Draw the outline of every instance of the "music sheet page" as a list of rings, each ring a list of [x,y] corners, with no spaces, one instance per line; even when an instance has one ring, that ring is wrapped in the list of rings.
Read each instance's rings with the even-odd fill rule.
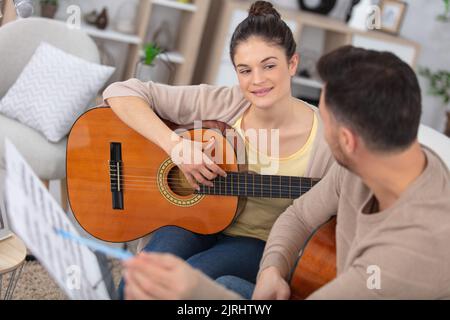
[[[31,251],[65,292],[70,299],[110,299],[106,284],[102,278],[102,273],[96,255],[86,247],[77,243],[64,238],[57,234],[54,229],[60,229],[78,235],[77,231],[64,212],[26,162],[11,142],[7,140],[5,144],[6,179],[5,184],[5,193],[8,221],[11,228],[24,242]]]

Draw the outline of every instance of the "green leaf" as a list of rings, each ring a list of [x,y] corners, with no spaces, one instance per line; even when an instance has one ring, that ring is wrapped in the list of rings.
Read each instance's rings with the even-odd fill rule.
[[[439,70],[432,72],[429,68],[419,67],[418,71],[419,75],[423,76],[424,78],[428,79],[429,83],[428,94],[440,97],[445,105],[450,101],[450,72],[445,70]]]
[[[151,65],[156,57],[161,53],[161,49],[155,44],[151,43],[147,43],[144,48],[145,56],[144,63],[147,65]]]

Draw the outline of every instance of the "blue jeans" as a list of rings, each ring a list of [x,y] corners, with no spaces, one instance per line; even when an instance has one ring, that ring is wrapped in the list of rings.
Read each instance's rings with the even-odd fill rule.
[[[225,275],[227,276],[222,276],[216,279],[216,283],[217,282],[225,287],[230,290],[235,292],[239,294],[245,299],[251,300],[255,286],[254,282],[251,282],[247,280],[235,276],[229,275]]]
[[[235,237],[226,235],[222,233],[210,235],[202,235],[194,233],[178,227],[168,226],[159,229],[154,232],[149,242],[143,250],[147,252],[161,252],[173,254],[183,259],[193,267],[198,269],[214,280],[222,276],[233,276],[241,278],[253,283],[256,281],[256,277],[264,248],[265,242],[259,239],[248,237]],[[119,296],[123,299],[123,293],[124,283],[122,279],[119,289]]]

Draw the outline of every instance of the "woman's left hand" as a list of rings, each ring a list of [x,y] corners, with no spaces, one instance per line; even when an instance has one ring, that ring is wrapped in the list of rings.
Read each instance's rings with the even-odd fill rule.
[[[170,254],[152,253],[141,253],[135,257],[124,262],[125,292],[125,299],[130,300],[141,300],[156,299],[167,300],[190,299],[194,293],[200,280],[200,273],[178,257]]]

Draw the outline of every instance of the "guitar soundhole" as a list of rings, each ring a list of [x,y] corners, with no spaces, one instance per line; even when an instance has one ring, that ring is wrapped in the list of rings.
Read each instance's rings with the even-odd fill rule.
[[[185,177],[181,170],[176,166],[172,167],[174,168],[171,168],[168,174],[167,178],[167,182],[169,187],[172,191],[174,193],[180,196],[188,196],[193,194],[194,190],[188,182]]]

